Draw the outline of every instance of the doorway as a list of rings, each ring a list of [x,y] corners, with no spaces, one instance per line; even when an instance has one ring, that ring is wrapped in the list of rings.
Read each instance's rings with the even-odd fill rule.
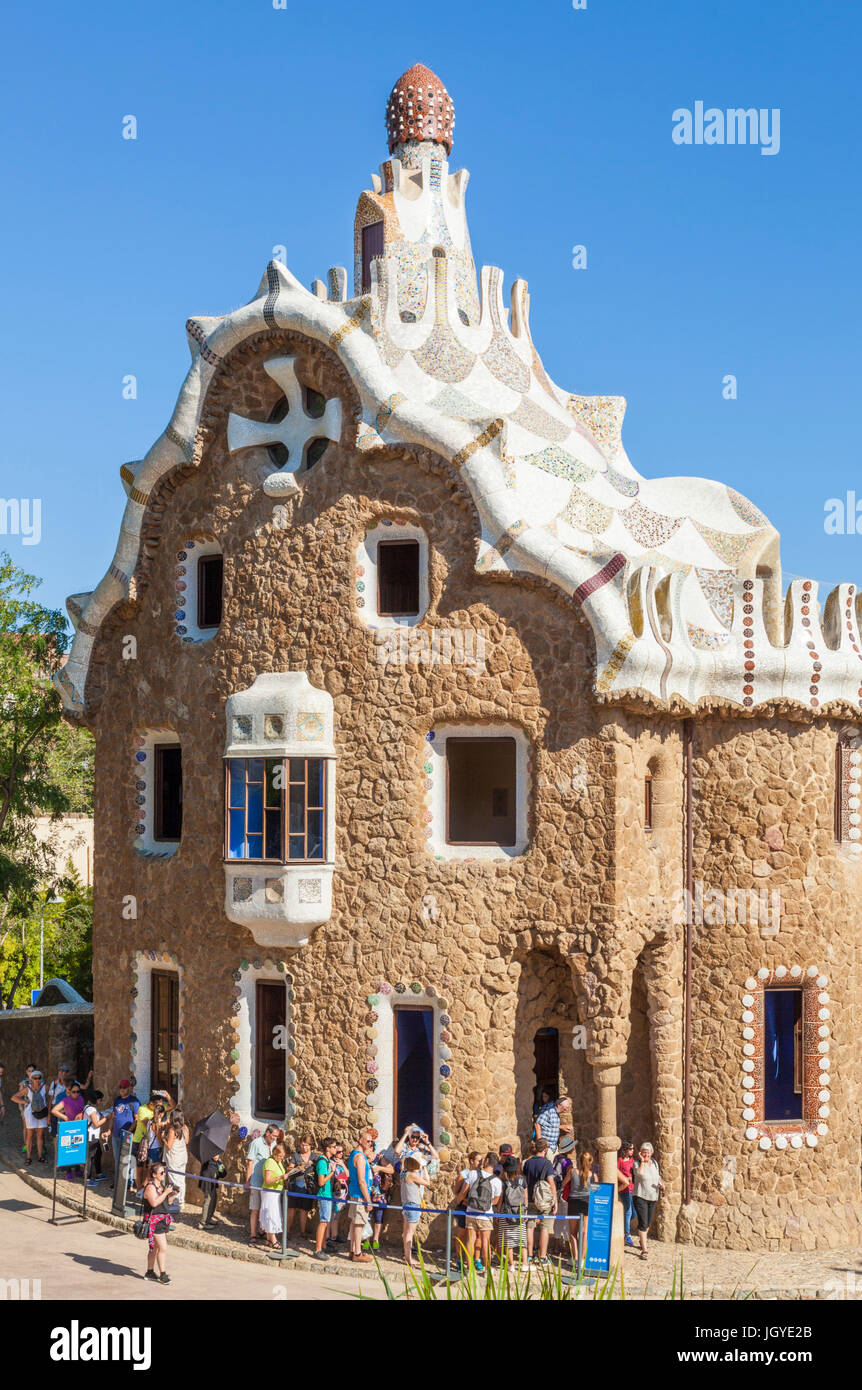
[[[538,1030],[534,1038],[534,1074],[535,1078],[534,1105],[539,1104],[542,1091],[547,1091],[551,1100],[557,1101],[559,1093],[559,1075],[560,1057],[558,1028],[544,1027]]]

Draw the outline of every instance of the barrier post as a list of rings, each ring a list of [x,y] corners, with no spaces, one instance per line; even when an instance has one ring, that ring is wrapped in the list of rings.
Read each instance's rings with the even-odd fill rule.
[[[281,1258],[285,1259],[287,1255],[287,1208],[288,1204],[287,1199],[288,1194],[286,1188],[282,1188],[281,1198],[282,1216],[282,1229]]]

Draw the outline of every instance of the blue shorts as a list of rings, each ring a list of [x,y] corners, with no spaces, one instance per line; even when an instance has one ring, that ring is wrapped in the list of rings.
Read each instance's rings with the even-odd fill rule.
[[[319,1220],[326,1224],[333,1218],[335,1202],[331,1199],[318,1199],[318,1206]]]
[[[418,1223],[421,1217],[421,1208],[419,1205],[407,1204],[402,1209],[404,1217],[409,1224],[414,1224]]]

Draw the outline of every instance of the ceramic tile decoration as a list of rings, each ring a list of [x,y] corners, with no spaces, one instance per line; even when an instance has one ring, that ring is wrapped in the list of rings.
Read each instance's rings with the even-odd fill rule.
[[[361,229],[372,221],[383,222],[383,254],[373,262],[371,291],[347,298],[343,269],[330,270],[328,297],[305,289],[281,262],[271,262],[251,303],[222,317],[189,319],[187,332],[193,363],[169,426],[143,460],[122,467],[127,503],[120,544],[108,573],[93,594],[77,594],[68,606],[76,632],[68,663],[55,679],[66,708],[81,709],[92,645],[108,612],[127,593],[139,554],[143,519],[154,485],[179,462],[195,465],[197,435],[206,392],[226,353],[245,338],[275,326],[308,334],[337,352],[362,397],[354,443],[362,449],[420,443],[454,462],[471,491],[484,528],[481,569],[538,573],[574,596],[618,553],[626,566],[626,584],[593,588],[580,604],[596,636],[596,686],[610,699],[637,687],[659,700],[712,698],[749,710],[781,697],[819,711],[835,700],[862,703],[862,668],[846,629],[838,644],[801,645],[792,639],[806,615],[792,606],[783,617],[778,535],[760,509],[729,486],[697,478],[643,479],[628,460],[620,437],[626,405],[622,396],[585,397],[556,386],[543,367],[530,335],[528,287],[516,280],[506,313],[500,268],[486,266],[477,282],[465,212],[466,173],[449,173],[455,110],[443,84],[427,68],[415,64],[395,85],[385,107],[389,155],[359,203],[353,259],[361,280]],[[290,450],[288,463],[264,483],[273,497],[300,487],[302,454],[311,438],[341,438],[342,402],[329,400],[323,420],[305,416],[293,358],[275,357],[265,366],[284,391],[290,409],[278,426],[230,417],[229,447],[238,450],[279,440]],[[655,613],[635,636],[627,597],[641,567],[654,571],[653,597],[666,577],[675,577],[675,620],[665,641]],[[758,663],[757,678],[735,683],[751,638],[734,627],[734,603],[740,606],[743,581],[752,606],[764,614],[766,642],[779,659]],[[188,562],[178,560],[176,636],[195,641],[188,620]],[[505,540],[515,519],[526,519],[513,545]]]
[[[817,965],[763,967],[745,981],[741,1002],[742,1042],[741,1053],[742,1117],[746,1139],[766,1151],[774,1146],[779,1151],[802,1146],[815,1147],[828,1133],[829,1103],[836,1079],[831,1074],[829,1055],[830,1019],[828,977]],[[797,987],[803,992],[801,1049],[802,1119],[775,1121],[764,1118],[764,1068],[768,1063],[765,1053],[764,999],[766,988]]]

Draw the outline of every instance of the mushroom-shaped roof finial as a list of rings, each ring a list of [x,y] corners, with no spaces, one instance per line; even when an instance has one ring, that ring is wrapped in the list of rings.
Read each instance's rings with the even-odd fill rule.
[[[447,155],[451,152],[454,122],[454,110],[449,94],[437,76],[423,64],[414,64],[398,79],[388,99],[386,111],[386,122],[389,150],[391,154],[397,145],[409,140],[433,142],[444,145]]]

